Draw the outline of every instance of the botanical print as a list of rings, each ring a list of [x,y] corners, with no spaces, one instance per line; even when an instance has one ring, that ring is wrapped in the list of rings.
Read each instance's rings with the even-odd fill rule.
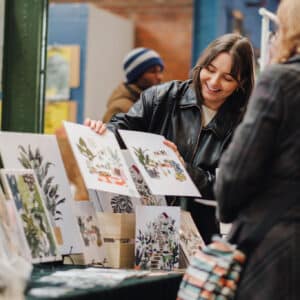
[[[118,194],[137,197],[139,196],[131,177],[127,166],[116,139],[113,133],[109,131],[102,135],[98,135],[89,128],[85,126],[69,122],[63,122],[73,151],[86,185],[87,189],[98,190]]]
[[[100,227],[99,226],[93,205],[90,201],[77,201],[76,206],[76,216],[82,238],[84,242],[84,260],[86,264],[99,264],[103,266],[107,263],[107,259]]]
[[[140,171],[152,194],[157,195],[191,196],[197,197],[201,196],[195,185],[190,178],[187,172],[174,151],[163,143],[164,137],[160,135],[150,133],[125,130],[118,130],[127,147],[135,163]]]
[[[0,152],[4,167],[12,169],[33,169],[36,175],[41,188],[45,196],[45,202],[55,234],[59,249],[60,254],[81,253],[82,251],[83,243],[80,237],[79,229],[73,211],[73,205],[74,201],[72,196],[69,182],[65,170],[55,135],[35,134],[7,132],[0,132]]]
[[[54,181],[54,177],[49,175],[49,168],[55,164],[49,161],[45,161],[44,157],[42,156],[39,148],[37,147],[34,152],[31,148],[30,144],[26,149],[21,145],[18,146],[19,152],[18,159],[23,167],[27,169],[33,169],[37,177],[39,184],[43,189],[43,191],[46,197],[46,206],[51,215],[55,221],[64,219],[62,213],[60,210],[60,206],[65,203],[66,199],[61,197],[58,190],[59,185]]]
[[[47,78],[46,87],[46,100],[65,100],[69,99],[70,93],[69,81],[70,77],[70,61],[71,59],[68,54],[63,47],[58,46],[48,47],[47,58],[47,73],[46,80]]]
[[[78,149],[83,156],[87,159],[87,168],[91,174],[97,174],[99,181],[122,186],[127,186],[127,179],[124,173],[121,159],[117,149],[113,149],[109,146],[103,147],[97,154],[93,154],[91,150],[88,145],[88,141],[87,141],[81,136],[77,144]]]
[[[127,150],[123,150],[123,153],[127,163],[129,167],[130,173],[132,177],[138,191],[140,195],[140,201],[142,205],[147,205],[149,206],[154,205],[159,206],[163,205],[167,205],[166,200],[164,196],[160,196],[154,195],[151,192],[140,171],[137,165],[132,158],[129,151]]]
[[[156,151],[152,152],[147,149],[143,149],[141,146],[137,148],[133,147],[135,154],[139,161],[143,166],[146,171],[151,178],[160,178],[163,176],[173,176],[176,180],[181,181],[186,181],[187,179],[182,168],[179,163],[171,159],[168,159],[168,153],[164,150],[161,149]]]
[[[131,199],[130,201],[130,197],[122,195],[116,195],[111,198],[111,206],[113,210],[114,213],[132,213],[133,211],[133,205]]]
[[[135,250],[135,268],[140,269],[149,269],[172,270],[179,267],[179,239],[180,207],[165,207],[143,206],[136,206],[136,227]]]
[[[1,175],[6,191],[10,198],[14,200],[17,210],[17,211],[21,218],[23,227],[27,241],[31,251],[32,258],[34,263],[37,263],[56,260],[58,252],[55,239],[43,201],[41,191],[33,170],[15,170],[1,169]]]
[[[17,255],[17,256],[21,256],[28,261],[31,262],[32,259],[31,254],[24,232],[20,217],[17,213],[15,205],[14,200],[10,199],[6,200],[1,187],[0,188],[0,215],[1,247],[0,256],[6,259],[6,260]]]
[[[184,258],[185,264],[188,265],[192,256],[194,256],[197,251],[205,246],[204,242],[191,216],[190,212],[186,211],[181,211],[180,230],[180,248],[182,249]]]
[[[97,203],[101,202],[101,211],[119,213],[134,213],[136,205],[167,205],[166,200],[164,196],[158,196],[152,195],[138,168],[134,162],[128,150],[122,150],[123,154],[133,180],[138,191],[140,195],[139,199],[138,197],[131,197],[112,193],[102,192],[97,192],[97,198],[96,200],[93,195],[92,200],[97,202]],[[98,208],[98,204],[94,205]]]

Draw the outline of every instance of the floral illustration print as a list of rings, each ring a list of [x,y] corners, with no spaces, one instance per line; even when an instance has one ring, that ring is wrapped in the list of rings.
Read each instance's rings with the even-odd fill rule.
[[[124,195],[117,195],[111,198],[111,206],[113,210],[114,213],[132,213],[133,211],[133,204],[129,197]]]
[[[99,181],[111,184],[122,186],[127,186],[127,180],[122,168],[122,164],[117,150],[110,147],[106,146],[100,149],[95,153],[93,153],[87,142],[80,136],[77,146],[80,152],[86,159],[86,164],[88,169],[91,174],[97,174]]]
[[[147,149],[142,149],[141,147],[137,148],[133,147],[135,155],[136,155],[139,161],[143,166],[147,173],[150,177],[158,179],[163,176],[167,177],[170,176],[174,176],[176,180],[181,181],[186,181],[187,179],[179,163],[175,162],[174,160],[168,159],[167,153],[163,150],[153,151],[152,155],[150,155],[150,151]]]
[[[179,252],[178,233],[176,230],[176,220],[171,217],[165,212],[163,212],[154,220],[147,224],[145,232],[139,229],[136,237],[135,260],[135,266],[139,269],[150,269],[171,270],[178,267],[179,259]]]
[[[32,174],[28,173],[23,175],[6,174],[6,178],[14,199],[18,211],[21,217],[26,238],[30,248],[33,259],[38,259],[43,257],[56,256],[56,246],[53,235],[43,204],[36,182]]]
[[[28,145],[27,150],[21,145],[19,145],[18,148],[20,150],[18,159],[24,168],[29,169],[33,169],[37,177],[40,186],[43,190],[46,197],[46,205],[47,209],[53,217],[55,221],[59,220],[63,220],[63,216],[59,206],[66,202],[66,198],[59,195],[59,185],[55,182],[55,178],[48,174],[50,167],[54,165],[52,162],[46,161],[44,159],[40,152],[39,148],[36,148],[35,151],[32,150],[30,145]]]
[[[96,222],[93,217],[94,216],[78,216],[77,219],[80,230],[85,246],[89,247],[93,245],[94,246],[101,247],[102,243],[100,230],[96,224]]]
[[[136,165],[132,164],[130,168],[130,172],[137,189],[141,197],[141,201],[142,205],[163,205],[164,203],[164,197],[162,196],[156,196],[152,194],[151,193],[149,188]]]

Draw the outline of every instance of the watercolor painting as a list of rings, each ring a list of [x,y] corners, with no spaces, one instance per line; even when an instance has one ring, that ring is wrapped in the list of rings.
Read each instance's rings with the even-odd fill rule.
[[[105,266],[107,263],[106,251],[104,245],[103,238],[101,234],[101,230],[99,226],[93,205],[90,201],[76,201],[76,217],[80,230],[81,235],[84,242],[84,252],[83,250],[84,260],[85,264],[95,264]]]
[[[130,172],[131,176],[140,195],[140,197],[131,197],[112,193],[102,192],[96,191],[97,195],[93,195],[90,199],[99,204],[95,204],[95,208],[101,206],[100,211],[108,212],[121,213],[134,213],[136,205],[147,205],[166,206],[166,200],[164,196],[156,196],[152,194],[141,174],[138,168],[134,162],[128,150],[122,150],[124,157]]]
[[[160,135],[150,133],[126,130],[118,130],[132,157],[134,161],[141,173],[150,190],[153,195],[187,196],[199,197],[200,193],[182,164],[172,149],[166,146],[163,142],[166,139]]]
[[[152,269],[167,270],[169,271],[179,267],[179,238],[180,216],[180,207],[175,207],[137,206],[136,209],[136,226],[135,249],[135,269]]]
[[[75,157],[77,161],[87,189],[109,192],[129,196],[137,197],[140,195],[137,191],[117,141],[113,133],[107,130],[104,135],[98,135],[86,126],[81,125],[69,122],[64,122],[65,129]]]
[[[55,236],[51,226],[48,214],[44,204],[43,196],[39,186],[38,181],[33,170],[19,170],[1,169],[1,176],[7,195],[14,200],[16,206],[17,212],[21,218],[24,231],[31,252],[33,263],[38,263],[52,261],[59,259],[58,249],[56,243]]]
[[[46,95],[46,100],[66,100],[70,98],[70,89],[69,85],[70,71],[70,62],[71,58],[69,57],[67,52],[65,51],[64,47],[56,46],[49,46],[47,53],[47,58]]]
[[[2,258],[7,260],[15,255],[20,256],[30,262],[32,261],[31,252],[26,239],[20,217],[16,210],[15,204],[13,199],[6,199],[1,187],[0,188],[0,240],[1,248],[0,255]]]
[[[190,213],[191,212],[185,211],[181,211],[180,230],[180,249],[182,250],[183,258],[184,261],[186,266],[188,265],[192,256],[194,256],[197,251],[205,246],[205,244],[194,222]]]
[[[59,249],[60,254],[81,253],[82,251],[83,243],[80,237],[79,229],[73,211],[73,205],[74,201],[72,196],[69,182],[66,173],[57,142],[56,137],[52,135],[24,133],[4,132],[0,132],[0,152],[4,168],[15,169],[33,169],[44,194],[45,194],[45,202],[55,234]]]

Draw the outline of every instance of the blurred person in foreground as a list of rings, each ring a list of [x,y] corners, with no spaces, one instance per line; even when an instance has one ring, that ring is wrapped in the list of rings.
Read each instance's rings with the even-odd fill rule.
[[[134,105],[127,114],[117,114],[106,126],[115,132],[117,128],[149,132],[163,135],[166,139],[165,144],[172,148],[185,165],[188,172],[194,182],[205,199],[214,199],[212,186],[215,180],[215,173],[221,155],[230,142],[234,130],[241,120],[254,84],[253,61],[253,49],[248,39],[237,34],[226,34],[213,41],[202,53],[193,71],[193,79],[185,81],[172,81],[151,88],[142,93],[140,98]],[[189,198],[187,202],[187,208],[190,212],[205,242],[209,242],[212,235],[219,232],[219,227],[215,215],[215,207],[197,203],[194,198]],[[106,125],[99,121],[87,119],[85,124],[101,135],[105,132]]]
[[[282,216],[273,227],[254,251],[250,254],[241,279],[236,299],[241,300],[270,300],[293,300],[300,299],[300,266],[299,262],[300,246],[300,122],[299,114],[300,110],[300,0],[282,0],[279,5],[277,13],[278,21],[278,30],[274,55],[274,63],[265,69],[260,76],[253,94],[243,121],[236,131],[231,144],[222,157],[215,187],[215,192],[218,204],[217,212],[221,221],[226,222],[233,222],[232,231],[230,235],[231,241],[238,244],[249,234],[254,226],[264,220],[266,215],[276,208],[280,212],[280,203],[284,204],[288,201],[292,201],[293,205],[288,211],[282,211]]]
[[[152,49],[139,47],[141,48],[135,48],[126,55],[123,62],[123,69],[126,77],[126,81],[119,84],[112,93],[107,103],[107,110],[104,115],[103,122],[108,122],[116,114],[122,112],[127,113],[133,104],[139,99],[141,92],[150,87],[161,83],[163,78],[164,62],[158,53]]]

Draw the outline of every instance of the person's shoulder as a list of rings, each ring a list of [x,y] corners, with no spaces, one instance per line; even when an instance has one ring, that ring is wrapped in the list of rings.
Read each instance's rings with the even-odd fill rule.
[[[189,88],[190,81],[189,80],[185,81],[177,80],[174,80],[170,81],[153,86],[145,91],[150,94],[153,93],[157,95],[158,97],[162,97],[166,95],[171,95],[169,96],[175,95],[180,91],[184,90]]]
[[[274,82],[287,82],[291,80],[300,80],[300,56],[299,56],[292,58],[287,61],[284,63],[275,63],[270,65],[259,75],[259,79],[260,81],[267,80],[271,80]]]

